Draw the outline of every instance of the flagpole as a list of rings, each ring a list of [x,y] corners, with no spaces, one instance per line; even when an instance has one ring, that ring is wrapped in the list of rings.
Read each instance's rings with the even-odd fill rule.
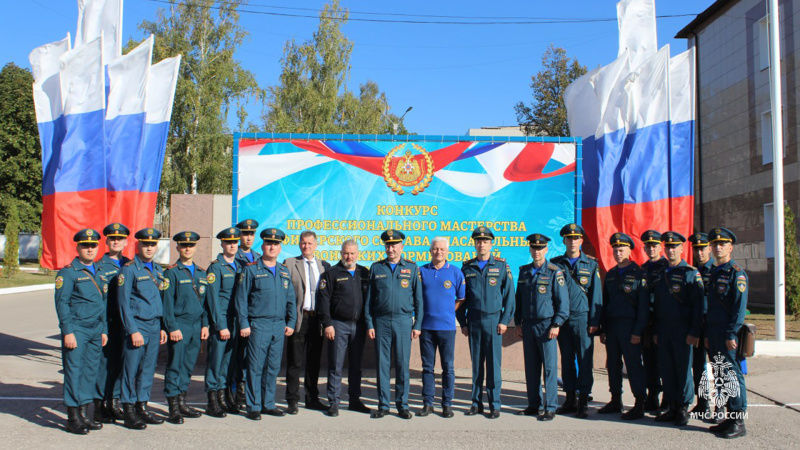
[[[778,0],[769,0],[770,72],[770,92],[772,116],[773,168],[773,192],[774,200],[773,204],[774,218],[774,248],[775,334],[776,340],[781,341],[785,340],[785,267],[784,263],[785,255],[784,251],[785,243],[784,216],[783,147],[783,131],[781,83],[780,36],[780,22],[778,6]],[[792,236],[792,245],[794,245],[794,236]]]

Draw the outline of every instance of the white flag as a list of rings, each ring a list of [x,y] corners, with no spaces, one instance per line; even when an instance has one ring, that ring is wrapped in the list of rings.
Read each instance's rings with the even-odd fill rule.
[[[76,48],[89,42],[104,34],[104,46],[103,53],[106,65],[121,55],[122,41],[122,22],[123,0],[78,0],[78,21],[75,44]]]
[[[655,0],[622,0],[617,5],[619,33],[619,57],[627,50],[631,61],[631,66],[634,70],[657,51],[656,17],[655,10]]]

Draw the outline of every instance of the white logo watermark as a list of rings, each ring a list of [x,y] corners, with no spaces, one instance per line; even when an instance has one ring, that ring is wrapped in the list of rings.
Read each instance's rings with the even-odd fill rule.
[[[738,397],[740,393],[740,386],[732,363],[726,361],[722,354],[718,353],[707,366],[701,378],[698,394],[700,398],[707,400],[710,406],[714,406],[714,411],[699,412],[690,414],[692,418],[704,420],[739,419],[747,419],[747,412],[738,411],[736,412],[722,411],[729,399]]]

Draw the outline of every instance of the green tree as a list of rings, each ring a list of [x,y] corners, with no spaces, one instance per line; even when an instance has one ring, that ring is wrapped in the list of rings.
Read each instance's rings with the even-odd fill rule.
[[[4,207],[17,199],[18,226],[23,232],[38,232],[41,221],[41,189],[42,177],[41,151],[32,93],[33,76],[29,70],[9,62],[0,72],[0,139],[0,206],[0,229],[5,228],[11,208]]]
[[[565,49],[555,46],[551,44],[545,52],[542,58],[542,69],[532,77],[531,85],[533,101],[528,105],[521,101],[514,106],[518,122],[526,135],[556,136],[570,136],[567,118],[567,113],[564,101],[564,91],[573,81],[586,73],[587,69],[574,58],[569,58]]]
[[[399,124],[398,134],[408,134],[397,116],[388,112],[390,108],[385,93],[381,92],[376,82],[368,81],[361,85],[357,95],[347,89],[347,81],[350,69],[350,60],[353,44],[344,34],[341,29],[348,19],[349,13],[340,6],[339,0],[333,0],[321,10],[318,28],[311,39],[301,44],[292,39],[286,42],[282,59],[282,70],[278,85],[269,87],[265,113],[263,118],[265,128],[272,132],[295,133],[391,133],[393,129],[392,122]]]
[[[20,220],[18,212],[18,201],[11,199],[7,204],[6,208],[7,212],[7,220],[5,230],[4,267],[3,275],[8,278],[15,276],[19,271],[19,230]]]
[[[252,73],[244,69],[234,55],[248,34],[239,24],[238,8],[246,2],[242,0],[171,0],[168,9],[158,9],[156,21],[144,21],[138,26],[143,32],[155,34],[154,61],[182,54],[180,74],[176,90],[159,199],[159,208],[167,204],[170,195],[176,193],[229,194],[231,190],[231,175],[232,167],[230,130],[227,124],[229,113],[235,114],[243,128],[247,118],[241,104],[249,98],[263,96]],[[128,47],[136,46],[137,42],[129,42]]]
[[[797,230],[795,216],[791,208],[787,204],[785,207],[785,221],[784,225],[785,229],[785,286],[786,306],[788,311],[796,317],[800,316],[800,253],[797,242]]]

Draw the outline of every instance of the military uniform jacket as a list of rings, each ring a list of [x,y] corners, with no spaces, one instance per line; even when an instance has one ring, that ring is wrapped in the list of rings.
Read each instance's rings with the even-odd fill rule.
[[[108,288],[106,304],[107,320],[109,327],[117,327],[120,325],[118,300],[117,297],[117,277],[120,272],[123,265],[130,261],[127,257],[121,256],[119,267],[106,253],[96,265],[96,270],[100,271],[103,276],[108,282]]]
[[[637,264],[633,262],[622,271],[617,265],[606,274],[603,290],[603,310],[601,324],[602,328],[608,328],[611,321],[621,319],[634,320],[632,334],[641,337],[648,322],[650,314],[650,293],[647,285],[646,274]]]
[[[190,324],[200,321],[202,327],[208,327],[208,321],[205,309],[207,288],[206,271],[195,263],[194,275],[190,269],[179,260],[165,270],[164,275],[168,281],[167,287],[162,291],[163,307],[163,319],[165,330],[171,333],[180,329],[179,323]]]
[[[107,335],[108,331],[106,316],[106,302],[107,282],[102,273],[96,266],[94,276],[76,257],[71,264],[67,265],[58,272],[55,281],[55,305],[61,331],[63,335],[73,334],[75,325],[84,326],[94,326],[100,320],[103,324],[103,333]]]
[[[135,319],[146,320],[160,319],[163,315],[163,304],[160,292],[168,287],[169,281],[164,277],[163,268],[153,261],[153,273],[147,268],[137,255],[134,259],[123,265],[117,278],[117,292],[120,314],[124,331],[127,336],[140,331]]]
[[[206,299],[206,305],[208,321],[214,332],[218,332],[229,328],[231,321],[236,315],[235,304],[233,296],[237,278],[236,276],[237,272],[241,267],[236,259],[237,269],[235,269],[224,260],[224,254],[219,254],[217,258],[208,266],[206,277],[207,282]]]
[[[697,267],[697,268],[701,275],[703,281],[704,287],[704,297],[702,315],[704,323],[707,312],[708,301],[708,290],[710,282],[710,277],[714,267],[713,264],[713,260],[709,259],[706,263]]]
[[[240,247],[237,251],[235,258],[236,264],[240,271],[246,266],[251,263],[249,259],[245,255],[245,253]],[[255,250],[255,248],[251,248],[251,252],[254,258],[254,262],[260,259],[262,255]]]
[[[333,320],[348,322],[364,321],[364,307],[370,282],[370,270],[363,266],[357,264],[353,276],[340,262],[321,274],[320,280],[316,294],[316,305],[318,314],[323,327],[331,326]]]
[[[263,259],[259,258],[255,262],[244,266],[239,273],[238,284],[235,290],[236,308],[240,326],[242,329],[250,327],[250,319],[262,318],[285,321],[288,328],[295,328],[297,317],[294,287],[293,286],[288,268],[284,264],[276,263],[275,274],[265,265]]]
[[[367,294],[366,307],[364,312],[367,329],[374,329],[373,318],[397,315],[413,316],[415,320],[413,330],[421,330],[423,315],[422,290],[421,274],[417,265],[410,261],[401,258],[393,272],[390,263],[386,259],[376,262],[371,266]]]
[[[699,338],[702,328],[702,317],[704,290],[702,278],[697,269],[682,260],[677,266],[670,268],[656,274],[653,288],[654,306],[654,320],[658,323],[664,323],[668,324],[677,322],[689,325],[689,334]]]
[[[507,326],[514,314],[514,292],[513,279],[507,262],[502,258],[496,258],[491,254],[482,271],[476,258],[466,261],[461,268],[465,278],[466,291],[464,304],[456,312],[456,317],[461,327],[467,326],[467,317],[472,314],[493,314],[502,313],[499,323]]]
[[[595,259],[581,252],[573,267],[565,254],[552,259],[552,263],[560,266],[568,276],[566,278],[569,295],[569,311],[572,316],[588,313],[588,323],[590,327],[599,327],[602,308],[602,289],[598,262]]]
[[[713,328],[717,329],[721,328],[725,329],[727,335],[726,340],[734,340],[745,319],[748,294],[748,277],[743,269],[732,260],[727,263],[714,267],[710,279],[708,291],[706,323],[707,329]]]
[[[551,321],[550,325],[561,326],[569,317],[569,296],[566,278],[561,266],[546,261],[536,273],[532,275],[533,263],[521,266],[516,291],[516,307],[514,313],[515,322],[518,326],[524,323],[533,324],[543,321]]]

